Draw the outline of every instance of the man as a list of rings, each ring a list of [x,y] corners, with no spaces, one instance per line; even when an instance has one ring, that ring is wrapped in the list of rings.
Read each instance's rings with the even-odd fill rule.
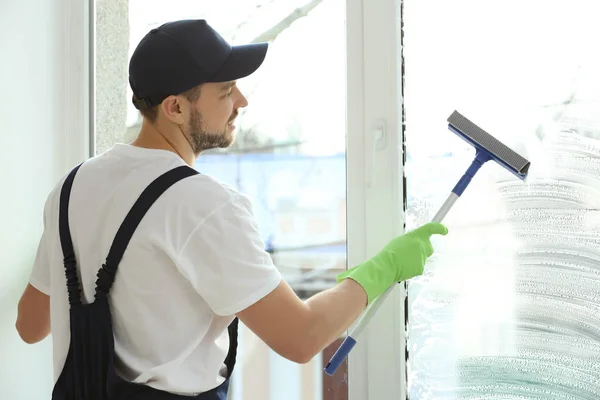
[[[304,364],[339,337],[374,298],[395,283],[421,274],[426,260],[433,252],[429,236],[448,232],[442,224],[429,224],[392,240],[378,255],[338,276],[338,285],[302,302],[284,281],[264,248],[248,198],[229,187],[190,168],[205,149],[228,147],[234,140],[235,119],[240,108],[248,104],[235,82],[258,69],[267,53],[267,43],[232,47],[203,20],[187,20],[168,23],[147,33],[132,56],[129,70],[134,104],[145,117],[138,137],[132,144],[119,144],[72,170],[49,195],[44,212],[44,230],[30,280],[19,304],[17,328],[24,341],[34,344],[48,336],[52,324],[55,380],[53,399],[173,399],[177,398],[224,399],[235,359],[239,319],[272,349],[289,360]]]

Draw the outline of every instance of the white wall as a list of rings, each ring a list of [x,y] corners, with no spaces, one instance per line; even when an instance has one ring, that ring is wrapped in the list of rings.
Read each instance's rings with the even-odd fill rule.
[[[55,183],[70,164],[85,157],[85,139],[67,141],[70,135],[85,138],[87,134],[81,130],[73,131],[74,126],[85,126],[86,115],[82,112],[85,106],[84,78],[82,74],[86,64],[81,45],[85,42],[80,34],[77,40],[67,39],[66,18],[75,18],[74,12],[81,12],[83,7],[64,6],[60,0],[3,0],[0,4],[0,160],[0,180],[2,184],[0,205],[0,399],[26,400],[49,399],[52,385],[51,344],[50,338],[36,345],[26,345],[20,339],[14,327],[17,302],[26,284],[42,228],[42,210],[47,195]],[[68,63],[75,56],[79,60],[77,64]],[[72,34],[74,26],[81,29],[80,25],[69,25]],[[64,118],[75,113],[71,119]]]

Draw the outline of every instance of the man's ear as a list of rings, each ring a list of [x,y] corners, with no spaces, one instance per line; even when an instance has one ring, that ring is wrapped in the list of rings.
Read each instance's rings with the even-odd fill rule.
[[[164,99],[161,104],[161,108],[164,115],[168,120],[178,125],[181,125],[185,123],[184,113],[185,111],[185,105],[181,103],[181,99],[177,96],[171,95]]]

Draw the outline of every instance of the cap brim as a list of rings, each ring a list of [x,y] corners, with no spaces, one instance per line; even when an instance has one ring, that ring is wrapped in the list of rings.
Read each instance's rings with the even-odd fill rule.
[[[213,82],[225,82],[240,79],[248,76],[255,72],[261,65],[265,59],[268,47],[268,43],[259,43],[257,44],[251,44],[247,45],[233,46],[230,54],[225,62],[214,76],[208,81]]]

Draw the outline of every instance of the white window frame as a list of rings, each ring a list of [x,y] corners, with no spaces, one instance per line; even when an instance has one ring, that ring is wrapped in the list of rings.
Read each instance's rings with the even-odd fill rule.
[[[62,123],[63,129],[59,133],[62,158],[60,164],[61,175],[65,173],[74,166],[94,155],[94,89],[93,82],[95,78],[93,58],[94,47],[93,0],[63,2],[61,9],[64,22],[62,56],[64,68],[62,91],[63,107]]]
[[[347,39],[347,192],[348,266],[353,266],[373,255],[392,238],[404,231],[403,153],[401,26],[401,0],[346,0]],[[64,170],[95,155],[94,46],[94,0],[64,3],[65,27],[65,40],[64,131],[62,140],[65,147]],[[399,284],[370,322],[349,357],[348,383],[350,400],[406,399],[405,331],[404,310],[405,288]],[[379,128],[383,128],[384,140],[375,146],[375,135]]]
[[[404,231],[403,155],[401,17],[402,0],[346,0],[347,20],[347,159],[348,205],[347,209],[348,243],[348,266],[352,267],[377,253],[391,239]],[[357,344],[349,356],[348,370],[349,399],[354,400],[406,399],[406,369],[405,356],[404,285],[398,285],[357,340]],[[383,127],[384,140],[375,146],[376,133]]]

